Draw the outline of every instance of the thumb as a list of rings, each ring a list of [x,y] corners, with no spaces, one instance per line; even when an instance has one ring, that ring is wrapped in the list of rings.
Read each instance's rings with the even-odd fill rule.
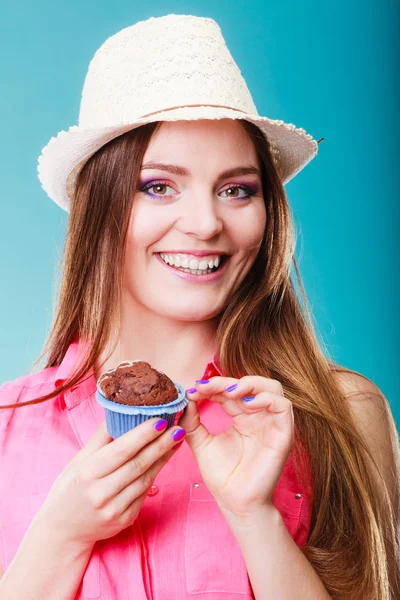
[[[211,436],[211,435],[204,425],[201,422],[197,402],[190,400],[178,422],[178,425],[184,428],[186,432],[185,440],[193,452],[195,456]]]
[[[81,457],[92,454],[104,446],[108,444],[114,440],[109,434],[106,425],[105,418],[99,425],[91,437],[87,442],[81,449],[79,453]]]

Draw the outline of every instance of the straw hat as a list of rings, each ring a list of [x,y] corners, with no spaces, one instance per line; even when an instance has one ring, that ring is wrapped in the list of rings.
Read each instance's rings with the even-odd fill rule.
[[[90,63],[83,87],[78,125],[58,133],[43,149],[38,161],[38,175],[42,186],[51,199],[68,212],[77,176],[86,161],[103,145],[127,131],[150,122],[202,119],[244,119],[253,123],[265,133],[270,142],[274,160],[284,185],[305,167],[318,152],[318,142],[303,129],[292,124],[259,115],[245,81],[230,53],[218,25],[213,19],[187,15],[170,14],[165,16],[140,21],[108,38],[97,51]]]

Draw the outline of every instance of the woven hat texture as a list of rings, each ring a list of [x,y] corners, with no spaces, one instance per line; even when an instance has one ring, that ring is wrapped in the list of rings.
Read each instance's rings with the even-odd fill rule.
[[[51,199],[68,212],[79,171],[90,157],[107,142],[130,130],[149,122],[203,119],[244,119],[253,123],[265,133],[270,142],[274,161],[284,185],[312,160],[318,151],[318,143],[313,137],[293,124],[259,115],[246,83],[226,44],[219,26],[213,19],[188,15],[169,14],[161,17],[152,17],[128,27],[109,37],[96,52],[89,65],[82,92],[78,124],[52,137],[42,151],[38,161],[38,176],[43,188]]]

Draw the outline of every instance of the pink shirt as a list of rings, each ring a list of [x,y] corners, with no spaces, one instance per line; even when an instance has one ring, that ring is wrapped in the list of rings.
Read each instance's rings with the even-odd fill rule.
[[[181,600],[195,597],[199,600],[249,600],[254,598],[241,551],[218,506],[203,482],[195,459],[188,445],[184,443],[158,474],[134,524],[113,538],[96,543],[75,600],[98,598],[105,600]],[[103,409],[95,400],[96,383],[92,372],[90,378],[66,393],[43,403],[16,409],[0,409],[0,561],[7,570],[32,520],[44,501],[56,477],[92,435],[104,417]],[[274,501],[292,538],[299,547],[304,547],[309,530],[312,490],[311,481],[305,486],[299,482],[293,469],[290,454],[275,490]],[[52,390],[67,378],[76,361],[78,345],[75,341],[70,346],[61,364],[3,384],[0,388],[0,405],[27,401]],[[204,399],[199,405],[201,420],[211,432],[217,433],[232,425],[232,419],[219,404]],[[201,378],[222,375],[214,353]]]

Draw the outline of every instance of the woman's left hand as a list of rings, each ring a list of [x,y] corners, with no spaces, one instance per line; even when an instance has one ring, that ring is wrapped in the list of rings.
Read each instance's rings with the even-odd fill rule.
[[[179,424],[187,431],[185,439],[197,460],[204,483],[214,497],[222,512],[239,519],[250,517],[266,507],[271,508],[273,493],[293,444],[294,423],[292,415],[292,403],[284,396],[282,386],[278,381],[260,376],[245,376],[240,379],[216,376],[209,379],[209,383],[197,383],[195,393],[185,392],[190,400],[185,412],[179,419]],[[198,407],[196,402],[205,398],[220,403],[227,414],[233,417],[233,426],[216,435],[210,433],[200,421]],[[256,396],[252,401],[245,402],[242,397]],[[237,383],[237,388],[229,392],[225,389]]]

